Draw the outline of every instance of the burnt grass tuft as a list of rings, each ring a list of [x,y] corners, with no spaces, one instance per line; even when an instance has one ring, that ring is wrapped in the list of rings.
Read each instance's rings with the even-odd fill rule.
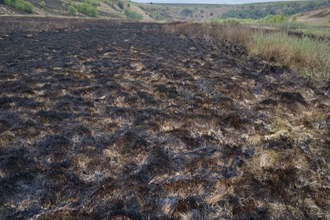
[[[87,22],[71,28],[29,32],[12,32],[0,39],[0,219],[280,219],[330,219],[330,119],[330,101],[325,89],[312,87],[308,80],[285,67],[277,66],[257,57],[248,57],[245,48],[222,40],[207,44],[200,39],[191,40],[174,34],[164,34],[162,24],[151,24],[102,21],[98,24]],[[172,26],[167,25],[167,33]]]

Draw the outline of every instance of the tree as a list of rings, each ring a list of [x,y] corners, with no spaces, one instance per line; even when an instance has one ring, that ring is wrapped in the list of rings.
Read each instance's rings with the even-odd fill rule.
[[[130,3],[127,3],[127,7],[130,8]]]

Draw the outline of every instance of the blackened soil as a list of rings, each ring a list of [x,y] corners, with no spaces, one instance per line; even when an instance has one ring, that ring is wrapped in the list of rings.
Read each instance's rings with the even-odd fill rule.
[[[307,80],[284,67],[279,67],[260,59],[247,57],[245,49],[224,43],[207,46],[201,42],[188,40],[181,36],[169,36],[162,33],[162,25],[155,24],[126,23],[108,26],[104,23],[103,27],[80,28],[76,31],[66,31],[11,34],[3,37],[0,43],[0,219],[330,219],[330,100],[323,90],[310,86]]]

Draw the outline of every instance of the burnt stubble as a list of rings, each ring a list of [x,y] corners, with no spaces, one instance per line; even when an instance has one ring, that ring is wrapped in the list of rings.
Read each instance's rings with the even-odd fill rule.
[[[330,153],[329,124],[330,101],[322,89],[314,87],[305,79],[289,69],[247,55],[245,48],[221,40],[213,45],[162,32],[163,24],[150,24],[122,22],[91,25],[87,23],[77,28],[30,32],[14,32],[2,37],[0,45],[0,219],[259,219],[330,219]]]

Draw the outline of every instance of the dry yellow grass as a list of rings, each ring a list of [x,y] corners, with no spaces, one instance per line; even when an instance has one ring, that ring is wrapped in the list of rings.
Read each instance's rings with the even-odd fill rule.
[[[253,55],[260,55],[268,59],[275,58],[276,62],[280,64],[295,68],[300,72],[309,76],[317,81],[328,81],[330,78],[330,48],[329,43],[325,40],[314,40],[307,37],[299,38],[290,36],[286,33],[280,33],[264,34],[260,34],[254,35],[251,41],[247,45],[249,53]]]
[[[259,55],[268,60],[274,59],[277,64],[283,65],[291,67],[317,81],[328,81],[330,78],[330,48],[329,43],[325,40],[314,40],[307,37],[299,38],[294,36],[290,36],[286,33],[280,32],[265,33],[261,31],[257,31],[234,22],[222,23],[204,23],[182,22],[177,22],[164,25],[163,30],[166,34],[175,35],[180,35],[181,37],[191,39],[195,41],[201,41],[208,45],[213,45],[224,41],[228,43],[232,46],[237,45],[242,45],[246,47],[250,55]]]

